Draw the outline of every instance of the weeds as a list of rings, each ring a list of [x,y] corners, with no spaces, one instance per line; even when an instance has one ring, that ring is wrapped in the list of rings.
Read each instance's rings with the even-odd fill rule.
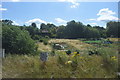
[[[39,43],[39,48],[40,52],[42,50],[47,51],[54,53],[54,55],[52,54],[50,54],[47,61],[46,62],[46,67],[45,69],[41,68],[42,61],[40,60],[38,55],[10,55],[10,54],[6,56],[7,57],[3,59],[3,68],[2,66],[3,74],[3,78],[115,78],[117,77],[116,73],[117,73],[118,66],[118,62],[117,57],[118,56],[117,45],[111,44],[107,47],[97,47],[96,50],[94,46],[92,46],[92,47],[85,44],[84,46],[78,47],[79,44],[77,46],[75,49],[77,48],[79,50],[79,54],[76,53],[78,52],[73,52],[69,55],[66,54],[65,51],[53,50],[53,52],[49,45],[46,46],[42,44],[44,43]],[[94,50],[96,51],[101,55],[88,55],[88,51],[90,50],[94,52]],[[73,45],[77,44],[74,42],[76,44],[73,44],[71,40],[70,39],[72,45]],[[86,45],[90,48],[85,48]],[[78,43],[80,42],[75,41]],[[81,45],[83,45],[82,42]],[[41,46],[43,47],[40,47]]]

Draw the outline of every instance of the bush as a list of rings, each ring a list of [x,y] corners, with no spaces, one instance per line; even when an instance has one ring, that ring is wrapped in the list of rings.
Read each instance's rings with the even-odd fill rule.
[[[48,43],[48,38],[42,38],[38,41],[41,42],[43,42],[44,45],[47,45]]]
[[[55,50],[51,51],[51,56],[55,56],[55,51],[53,51]]]
[[[40,38],[39,42],[43,42],[42,38],[41,40]]]
[[[44,45],[47,45],[49,43],[47,41],[43,41]]]
[[[22,54],[35,53],[37,50],[37,46],[35,45],[35,41],[31,39],[30,35],[29,34],[26,30],[21,30],[19,27],[11,25],[3,25],[2,28],[2,32],[3,30],[2,34],[3,34],[2,38],[3,42],[2,40],[3,47],[6,51],[6,53],[11,53]]]

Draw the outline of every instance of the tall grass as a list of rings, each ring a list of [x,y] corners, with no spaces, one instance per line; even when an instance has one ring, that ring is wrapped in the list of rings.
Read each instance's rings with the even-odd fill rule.
[[[45,68],[43,68],[41,67],[43,63],[42,62],[39,57],[39,55],[33,55],[35,56],[29,55],[9,55],[5,58],[3,60],[3,64],[2,68],[3,72],[3,78],[115,78],[117,77],[116,72],[117,74],[118,65],[118,61],[117,59],[118,53],[117,49],[116,49],[118,45],[110,45],[107,47],[97,47],[96,50],[101,54],[99,55],[88,55],[88,51],[90,50],[94,50],[96,48],[94,47],[88,46],[89,45],[76,41],[71,41],[67,40],[67,42],[71,43],[70,45],[73,45],[78,44],[77,47],[74,49],[79,49],[80,53],[80,55],[76,55],[73,53],[70,55],[65,55],[67,54],[63,51],[55,50],[54,53],[55,54],[54,56],[50,54],[49,55],[47,62],[46,60],[46,64]],[[44,48],[46,52],[48,49],[50,53],[51,49],[52,50],[48,44],[46,47],[49,49]],[[79,44],[83,45],[82,47],[78,46]],[[44,47],[43,43],[42,46]],[[73,42],[75,43],[73,44],[72,42]],[[85,48],[86,45],[87,47]],[[40,47],[40,44],[39,45]],[[87,48],[88,47],[90,48]],[[40,48],[39,49],[40,51]]]

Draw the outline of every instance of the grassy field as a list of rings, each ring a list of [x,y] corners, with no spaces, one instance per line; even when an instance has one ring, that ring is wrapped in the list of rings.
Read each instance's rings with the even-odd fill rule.
[[[39,59],[39,55],[31,56],[33,55],[7,55],[7,57],[3,59],[3,65],[2,69],[3,71],[3,75],[2,73],[3,78],[115,78],[117,77],[118,63],[117,57],[118,55],[118,44],[108,44],[107,46],[97,47],[94,46],[90,44],[85,43],[79,40],[65,39],[53,39],[49,40],[49,45],[45,45],[42,43],[38,43],[39,47],[38,50],[43,51],[43,52],[46,51],[50,53],[45,67],[42,66],[43,62]],[[67,56],[64,50],[55,50],[55,56],[52,56],[50,52],[53,50],[51,46],[52,43],[63,43],[63,42],[67,44],[70,48],[69,49],[73,51],[71,55]],[[88,55],[89,50],[93,51],[96,50],[100,54],[98,55],[94,54],[92,55]],[[79,50],[80,54],[81,55],[75,55],[75,50]]]

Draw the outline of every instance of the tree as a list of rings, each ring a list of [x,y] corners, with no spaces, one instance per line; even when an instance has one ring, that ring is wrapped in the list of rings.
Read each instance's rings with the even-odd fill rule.
[[[36,47],[35,43],[31,38],[29,34],[26,30],[21,30],[19,27],[11,25],[3,25],[2,28],[2,43],[3,47],[6,51],[6,53],[20,54],[24,54],[35,53],[37,50],[37,45]]]
[[[40,26],[40,29],[45,29],[45,25],[46,26],[43,22]]]
[[[102,27],[98,26],[93,26],[93,28],[97,29],[99,31],[100,37],[101,37],[105,38],[106,36],[106,29]]]
[[[69,22],[68,22],[66,27],[65,28],[65,32],[64,32],[67,38],[83,38],[83,36],[84,32],[83,34],[84,26],[81,22],[76,22],[73,20]]]
[[[32,39],[35,39],[34,36],[39,34],[40,31],[39,30],[37,27],[28,26],[24,28],[29,32],[29,33]]]
[[[120,37],[120,30],[119,32],[120,26],[120,22],[117,22],[113,21],[115,22],[111,21],[107,23],[107,36],[110,37]]]
[[[5,19],[7,20],[2,20],[2,22],[3,24],[12,25],[13,21],[9,20]]]
[[[60,27],[59,25],[57,32],[56,31],[57,37],[58,38],[66,38],[66,36],[64,32],[65,32],[65,26],[61,25]]]
[[[89,24],[87,24],[87,27],[93,27]]]
[[[32,23],[31,26],[35,28],[37,27],[36,24],[37,23]]]

